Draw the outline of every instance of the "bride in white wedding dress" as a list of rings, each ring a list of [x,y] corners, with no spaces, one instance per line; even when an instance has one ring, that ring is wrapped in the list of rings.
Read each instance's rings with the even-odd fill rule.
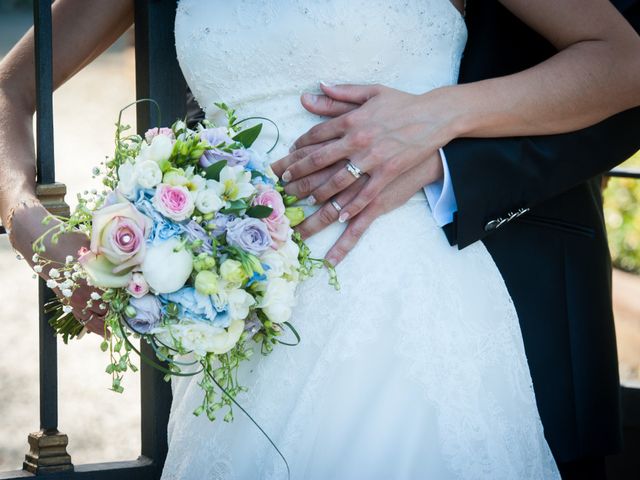
[[[551,479],[560,477],[543,434],[515,310],[496,265],[480,242],[461,251],[450,245],[434,221],[422,191],[402,207],[378,219],[337,270],[342,289],[334,292],[323,272],[302,285],[293,321],[303,340],[296,348],[280,347],[267,357],[257,354],[240,371],[241,382],[250,390],[237,399],[275,441],[290,463],[292,479]],[[467,33],[462,17],[449,0],[415,0],[293,1],[266,0],[222,2],[180,1],[175,24],[177,54],[188,83],[209,118],[217,119],[216,102],[223,101],[238,110],[239,117],[259,115],[271,118],[280,127],[280,142],[271,157],[275,160],[285,155],[294,140],[322,119],[305,111],[299,103],[300,92],[317,90],[317,81],[366,84],[378,83],[416,94],[456,82]],[[260,432],[236,409],[234,423],[210,422],[191,413],[202,401],[197,378],[172,378],[173,402],[169,426],[169,449],[162,480],[287,478],[284,464]],[[308,240],[315,256],[323,255],[345,227],[337,223]],[[265,146],[273,140],[266,131],[262,141]]]

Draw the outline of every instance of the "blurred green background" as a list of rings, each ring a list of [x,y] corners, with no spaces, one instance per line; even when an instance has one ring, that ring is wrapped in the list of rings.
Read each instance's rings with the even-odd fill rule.
[[[604,211],[608,231],[610,247],[614,266],[623,270],[640,275],[640,179],[612,178],[604,192]],[[620,167],[640,168],[640,151]]]

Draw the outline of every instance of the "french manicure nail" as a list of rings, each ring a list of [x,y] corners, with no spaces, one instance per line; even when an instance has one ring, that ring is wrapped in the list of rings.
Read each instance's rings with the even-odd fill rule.
[[[283,181],[288,182],[290,181],[292,177],[291,173],[288,170],[283,173],[282,178]]]
[[[345,223],[348,220],[349,216],[348,212],[344,212],[339,215],[339,219],[337,220],[341,223]]]
[[[316,204],[316,200],[314,196],[312,195],[310,195],[307,199],[307,203],[310,207],[311,206]]]
[[[311,103],[314,104],[316,104],[318,100],[318,96],[314,94],[306,93],[304,95],[306,100]]]
[[[335,85],[332,83],[326,82],[324,81],[319,82],[324,86],[327,87],[332,87]]]

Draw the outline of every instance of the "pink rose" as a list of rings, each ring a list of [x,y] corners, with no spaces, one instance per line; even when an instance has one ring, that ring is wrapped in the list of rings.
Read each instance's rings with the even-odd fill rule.
[[[176,138],[171,128],[161,127],[163,128],[151,128],[145,132],[145,140],[150,144],[155,137],[159,135],[166,136],[173,140]]]
[[[270,207],[273,211],[268,217],[263,220],[268,223],[281,223],[281,220],[285,212],[285,206],[281,195],[275,189],[265,189],[255,197],[253,201],[253,205],[260,205]]]
[[[138,211],[131,203],[125,200],[121,200],[93,212],[91,241],[89,251],[82,254],[79,260],[93,285],[101,287],[123,287],[127,285],[130,277],[130,268],[141,263],[145,254],[145,242],[152,228],[152,220]]]
[[[193,197],[187,188],[183,186],[174,186],[162,183],[156,187],[156,192],[153,198],[153,205],[161,214],[176,221],[182,221],[188,219],[195,209]]]
[[[135,298],[141,298],[149,292],[149,286],[141,273],[137,272],[132,275],[126,290]]]
[[[288,218],[285,214],[286,209],[282,197],[275,189],[269,188],[261,191],[253,200],[253,205],[260,205],[272,208],[272,212],[268,217],[261,219],[266,224],[273,241],[279,246],[288,238],[289,228],[290,223]]]

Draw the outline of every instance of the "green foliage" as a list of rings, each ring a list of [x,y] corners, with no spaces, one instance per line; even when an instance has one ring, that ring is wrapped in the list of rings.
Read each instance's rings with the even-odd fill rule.
[[[250,128],[243,130],[234,136],[233,140],[238,142],[242,144],[246,148],[250,148],[255,141],[258,137],[260,133],[262,128],[262,124],[257,124]]]
[[[205,178],[214,180],[219,181],[221,171],[227,164],[227,160],[221,160],[211,165],[205,169]]]
[[[609,183],[604,193],[604,208],[611,252],[614,266],[627,271],[640,274],[640,179],[612,178]],[[622,166],[635,168],[640,166],[640,151]]]

